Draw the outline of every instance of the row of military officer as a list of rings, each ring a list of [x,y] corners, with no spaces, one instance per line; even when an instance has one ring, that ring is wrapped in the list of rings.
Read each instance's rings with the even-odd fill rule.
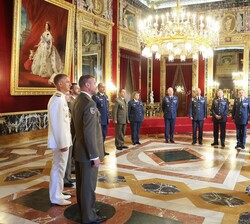
[[[141,124],[144,119],[144,109],[142,101],[141,102],[139,92],[134,92],[131,100],[127,103],[125,99],[126,97],[126,90],[121,88],[119,95],[115,101],[112,112],[114,124],[115,124],[115,144],[117,149],[121,150],[128,147],[124,145],[124,137],[126,129],[126,124],[130,123],[132,133],[131,138],[133,145],[140,144],[139,140]],[[223,96],[223,92],[220,88],[217,92],[217,97],[212,101],[211,112],[213,123],[213,134],[214,140],[211,145],[215,146],[219,145],[219,137],[222,148],[225,146],[227,116],[229,108],[229,104],[228,99]],[[189,109],[189,116],[192,121],[192,144],[196,144],[198,139],[199,144],[203,144],[203,129],[204,121],[207,117],[207,105],[206,98],[201,95],[201,88],[195,88],[195,96],[191,99]],[[238,91],[239,97],[235,99],[232,112],[232,119],[234,120],[236,127],[236,133],[237,143],[235,148],[245,148],[246,140],[246,135],[250,106],[249,99],[245,97],[245,93],[243,89]],[[177,114],[178,104],[178,97],[172,94],[174,93],[172,86],[167,89],[167,96],[164,96],[162,102],[162,109],[164,114],[165,128],[165,139],[167,143],[169,142],[174,143],[174,131]],[[105,94],[105,86],[101,82],[98,86],[99,92],[93,97],[101,114],[101,120],[104,139],[105,140],[109,120],[108,103],[108,98]],[[102,100],[100,93],[104,97]],[[103,88],[100,92],[101,86]],[[219,129],[220,131],[220,137],[219,134]]]
[[[242,88],[238,92],[238,97],[234,101],[232,113],[232,118],[235,123],[236,127],[236,135],[237,143],[235,147],[237,149],[244,149],[246,142],[246,136],[248,123],[248,119],[250,110],[250,99],[245,97],[245,92]],[[217,97],[212,101],[211,112],[213,123],[213,134],[214,140],[211,145],[215,146],[219,145],[219,129],[220,131],[220,142],[222,147],[225,147],[226,129],[227,116],[229,108],[229,104],[228,99],[223,96],[223,92],[220,88],[217,92]],[[196,144],[198,140],[199,144],[202,144],[203,136],[203,129],[204,121],[207,117],[207,106],[206,99],[201,96],[201,92],[200,88],[195,88],[195,97],[192,98],[190,104],[189,116],[192,121],[192,144]],[[165,127],[165,139],[168,144],[170,137],[170,142],[174,143],[174,130],[177,113],[178,105],[178,97],[173,95],[173,88],[169,87],[167,91],[168,95],[163,98],[162,103],[162,109],[164,113]],[[197,128],[198,130],[198,139],[197,137]]]

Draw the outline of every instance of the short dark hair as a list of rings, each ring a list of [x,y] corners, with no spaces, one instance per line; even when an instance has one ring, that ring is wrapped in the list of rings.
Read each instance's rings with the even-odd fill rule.
[[[82,75],[79,80],[79,85],[81,89],[89,80],[89,79],[93,79],[96,78],[92,75]]]
[[[122,91],[123,90],[127,91],[126,90],[125,88],[121,88],[119,91],[120,94]]]
[[[54,78],[53,82],[55,86],[56,85],[57,86],[60,80],[66,77],[69,77],[65,74],[57,74]]]
[[[73,90],[73,87],[78,84],[76,83],[72,83],[70,89],[71,90]]]
[[[102,87],[100,86],[105,86],[105,84],[101,82],[98,84],[98,88]]]

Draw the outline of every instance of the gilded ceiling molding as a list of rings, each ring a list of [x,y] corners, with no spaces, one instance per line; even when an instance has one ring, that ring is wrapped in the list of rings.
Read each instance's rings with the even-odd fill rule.
[[[118,46],[121,48],[129,49],[130,50],[139,53],[141,53],[140,42],[139,43],[138,32],[138,25],[139,17],[141,13],[141,10],[129,4],[128,4],[126,0],[120,0],[119,9],[119,17],[118,38]]]
[[[113,21],[113,13],[112,8],[113,0],[77,0],[77,8],[80,10],[86,11],[90,13],[105,19],[111,21]]]

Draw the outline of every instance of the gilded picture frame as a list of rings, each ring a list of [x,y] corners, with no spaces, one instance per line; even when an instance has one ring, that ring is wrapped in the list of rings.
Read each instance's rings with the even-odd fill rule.
[[[59,73],[64,73],[70,76],[70,67],[72,63],[74,16],[74,5],[62,0],[16,0],[14,7],[13,30],[12,50],[11,71],[11,82],[10,91],[11,95],[51,95],[55,90],[53,83],[54,76]]]

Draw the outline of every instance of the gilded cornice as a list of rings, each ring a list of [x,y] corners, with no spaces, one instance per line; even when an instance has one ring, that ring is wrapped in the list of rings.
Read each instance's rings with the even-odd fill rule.
[[[136,32],[129,31],[129,30],[122,27],[120,27],[118,28],[119,34],[118,32],[119,40],[119,47],[122,48],[128,49],[135,52],[141,53],[141,51],[139,39]]]
[[[77,13],[77,23],[81,23],[80,24],[84,22],[84,26],[91,30],[94,30],[98,32],[102,32],[102,31],[106,33],[107,32],[107,28],[110,32],[112,29],[112,25],[113,27],[114,23],[105,19],[95,15],[86,11],[78,10]]]

